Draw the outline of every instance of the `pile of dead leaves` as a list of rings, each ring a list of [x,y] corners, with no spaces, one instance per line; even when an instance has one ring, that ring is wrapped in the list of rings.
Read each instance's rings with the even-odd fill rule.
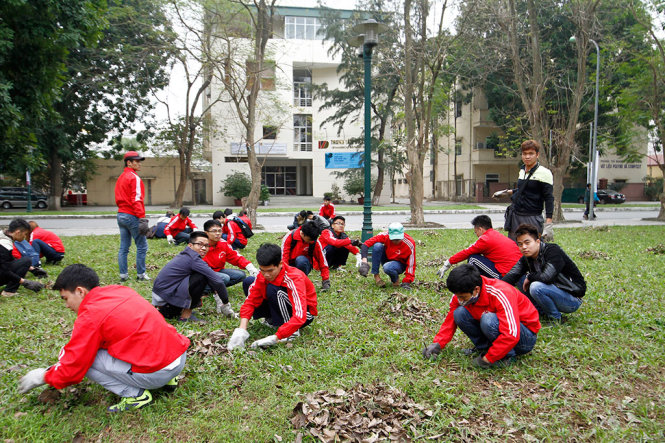
[[[405,318],[422,324],[429,323],[439,317],[439,312],[425,303],[413,297],[397,292],[393,293],[382,303],[381,308],[392,314],[401,316]]]
[[[188,350],[189,355],[199,354],[205,356],[219,355],[228,352],[226,347],[229,337],[227,333],[220,329],[221,330],[215,330],[208,333],[197,331],[192,331],[185,335],[190,339],[192,343]]]
[[[422,421],[432,417],[434,412],[411,400],[404,392],[380,383],[367,386],[357,384],[349,390],[338,389],[333,392],[321,391],[306,395],[305,400],[296,405],[291,422],[296,429],[307,428],[311,435],[323,442],[344,441],[372,442],[381,441],[411,441],[407,428],[416,434],[417,427]]]
[[[602,251],[590,250],[588,251],[583,251],[579,253],[580,258],[587,259],[593,259],[610,260],[611,258],[608,254]]]
[[[661,244],[658,244],[658,245],[646,249],[646,251],[652,253],[656,255],[660,255],[665,254],[665,245]]]
[[[443,265],[447,258],[443,257],[439,257],[422,263],[422,266],[431,267],[439,267]]]
[[[410,285],[415,288],[425,289],[446,292],[447,288],[445,280],[440,280],[426,281],[418,280],[420,281],[415,281]]]

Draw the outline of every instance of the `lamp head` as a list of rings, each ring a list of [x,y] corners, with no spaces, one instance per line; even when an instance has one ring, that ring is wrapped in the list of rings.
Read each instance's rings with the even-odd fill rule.
[[[576,38],[574,35],[569,38],[569,42],[574,44],[575,42],[576,44]]]
[[[364,45],[373,46],[378,45],[378,37],[379,33],[383,32],[388,28],[384,25],[379,23],[373,19],[369,19],[354,26],[351,30],[356,34],[362,34],[364,37]]]

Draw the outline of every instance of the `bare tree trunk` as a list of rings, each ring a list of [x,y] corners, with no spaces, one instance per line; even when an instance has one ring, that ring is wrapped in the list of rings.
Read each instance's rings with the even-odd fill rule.
[[[565,220],[561,204],[561,199],[560,197],[564,189],[563,180],[564,173],[557,171],[553,170],[553,193],[555,197],[554,206],[553,218],[553,222],[560,222]]]
[[[61,210],[61,199],[63,191],[62,188],[62,161],[58,155],[57,150],[53,149],[50,156],[49,168],[50,188],[50,197],[49,208],[52,210],[57,211]]]

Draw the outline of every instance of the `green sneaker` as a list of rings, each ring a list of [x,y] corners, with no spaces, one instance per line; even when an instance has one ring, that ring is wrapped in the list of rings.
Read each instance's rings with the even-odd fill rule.
[[[168,392],[171,392],[175,391],[178,386],[177,377],[174,377],[174,378],[168,381],[162,388],[164,390]]]
[[[119,403],[109,407],[107,410],[113,413],[117,412],[121,412],[134,409],[139,409],[152,403],[153,399],[151,394],[149,390],[144,390],[142,394],[136,397],[123,397]]]

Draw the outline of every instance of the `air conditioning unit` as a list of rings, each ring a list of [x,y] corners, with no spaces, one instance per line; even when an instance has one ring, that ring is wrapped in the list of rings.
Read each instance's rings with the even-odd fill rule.
[[[485,149],[486,147],[484,142],[477,142],[476,145],[476,149],[480,150],[481,149]]]

